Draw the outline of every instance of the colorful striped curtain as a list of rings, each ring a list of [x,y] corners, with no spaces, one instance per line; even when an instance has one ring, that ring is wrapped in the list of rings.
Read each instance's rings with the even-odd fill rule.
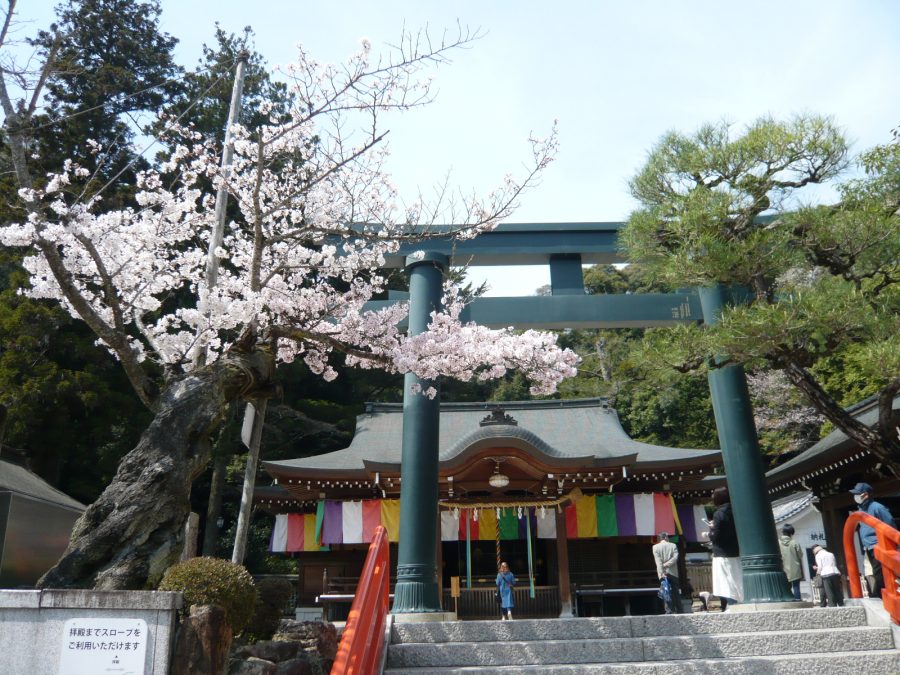
[[[557,535],[556,520],[556,506],[545,509],[543,509],[537,519],[537,537],[544,539],[556,539]]]
[[[496,511],[494,508],[484,508],[478,510],[478,535],[477,539],[483,541],[495,541],[496,537],[496,530],[498,522]],[[472,539],[475,540],[476,538],[473,532]]]
[[[389,541],[394,543],[399,541],[400,515],[400,504],[399,500],[381,500],[381,523],[387,530]]]
[[[277,514],[270,548],[274,552],[302,552],[328,550],[327,547],[320,546],[316,540],[316,514]]]
[[[654,536],[663,531],[672,534],[683,534],[687,541],[700,541],[699,534],[707,528],[701,520],[706,517],[703,506],[675,505],[672,495],[667,493],[647,494],[603,494],[578,497],[564,508],[567,537],[572,538],[631,536]],[[537,518],[537,538],[556,538],[555,518]]]
[[[586,538],[628,536],[654,536],[662,531],[683,535],[687,541],[699,541],[708,527],[705,523],[706,513],[703,506],[686,504],[676,505],[670,493],[618,494],[580,495],[563,509],[568,538]],[[399,541],[400,500],[370,500],[343,502],[329,500],[318,502],[315,514],[280,514],[276,517],[269,548],[274,552],[317,551],[334,544],[365,544],[372,540],[377,525],[385,525],[390,542]],[[465,541],[467,517],[472,541],[494,541],[498,526],[501,540],[524,539],[529,526],[539,539],[556,539],[556,507],[541,509],[535,507],[523,508],[513,506],[501,508],[499,521],[496,507],[470,508],[441,512],[441,541]]]

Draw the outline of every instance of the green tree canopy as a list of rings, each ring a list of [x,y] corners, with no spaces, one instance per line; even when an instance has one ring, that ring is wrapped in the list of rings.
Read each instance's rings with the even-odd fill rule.
[[[638,357],[651,368],[669,367],[684,371],[702,370],[724,360],[780,370],[829,421],[888,463],[900,465],[900,445],[890,423],[893,398],[900,389],[900,292],[898,286],[900,251],[900,146],[896,142],[866,152],[851,163],[846,139],[832,120],[803,115],[784,122],[763,117],[740,134],[727,124],[706,125],[694,134],[667,133],[653,149],[644,167],[631,181],[631,190],[642,206],[631,215],[622,236],[629,258],[640,262],[654,278],[675,285],[709,286],[721,284],[750,290],[746,297],[728,309],[714,326],[689,326],[649,333]],[[876,429],[865,428],[842,409],[843,393],[834,389],[836,362],[851,363],[870,384],[860,392],[879,394],[881,417]],[[836,186],[840,199],[834,205],[804,206],[805,188],[828,181]],[[859,169],[858,175],[837,182],[851,164]]]

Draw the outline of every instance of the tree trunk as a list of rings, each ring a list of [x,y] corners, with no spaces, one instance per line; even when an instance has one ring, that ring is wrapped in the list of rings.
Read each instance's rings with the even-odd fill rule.
[[[892,410],[893,396],[896,391],[889,385],[880,397],[879,424],[869,427],[858,420],[836,403],[806,369],[794,363],[787,363],[784,367],[784,371],[790,382],[802,391],[816,409],[851,439],[869,451],[891,469],[896,475],[900,475],[900,445],[890,433],[884,434],[885,429],[890,429],[889,425],[885,424],[886,410]],[[900,379],[894,381],[900,383]]]
[[[268,352],[258,349],[248,353],[234,350],[217,361],[172,383],[160,398],[156,416],[136,447],[124,457],[112,482],[76,523],[69,546],[57,564],[39,580],[38,586],[44,588],[93,588],[106,590],[155,588],[166,569],[177,561],[183,547],[183,527],[190,511],[189,499],[192,480],[208,465],[211,449],[210,439],[225,417],[230,402],[269,386],[274,369],[274,360]]]
[[[226,473],[229,457],[224,451],[214,456],[210,489],[202,550],[202,556],[215,557],[217,553],[219,530],[218,520],[221,514],[222,498],[225,485]]]

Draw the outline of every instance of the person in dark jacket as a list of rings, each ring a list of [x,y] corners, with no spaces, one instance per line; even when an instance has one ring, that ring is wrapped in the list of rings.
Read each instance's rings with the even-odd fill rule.
[[[724,487],[715,490],[713,494],[713,503],[717,507],[712,520],[707,522],[710,526],[709,535],[713,553],[712,568],[713,595],[720,598],[723,612],[730,602],[732,604],[742,602],[743,596],[742,570],[737,536],[730,501],[728,489]]]
[[[884,583],[882,567],[881,562],[875,558],[874,549],[877,543],[877,536],[875,530],[870,526],[862,522],[859,526],[859,532],[865,554],[871,566],[874,580],[870,590],[870,596],[880,599]],[[873,499],[874,493],[872,485],[861,482],[849,491],[854,495],[854,501],[858,504],[858,509],[884,522],[892,527],[896,527],[890,511],[883,505]]]

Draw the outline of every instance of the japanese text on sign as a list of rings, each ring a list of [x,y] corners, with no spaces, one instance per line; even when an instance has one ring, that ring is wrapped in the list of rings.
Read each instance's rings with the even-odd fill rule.
[[[99,675],[105,673],[115,673],[119,675],[144,675],[147,643],[147,631],[146,622],[140,619],[76,618],[66,621],[63,633],[59,675]]]

